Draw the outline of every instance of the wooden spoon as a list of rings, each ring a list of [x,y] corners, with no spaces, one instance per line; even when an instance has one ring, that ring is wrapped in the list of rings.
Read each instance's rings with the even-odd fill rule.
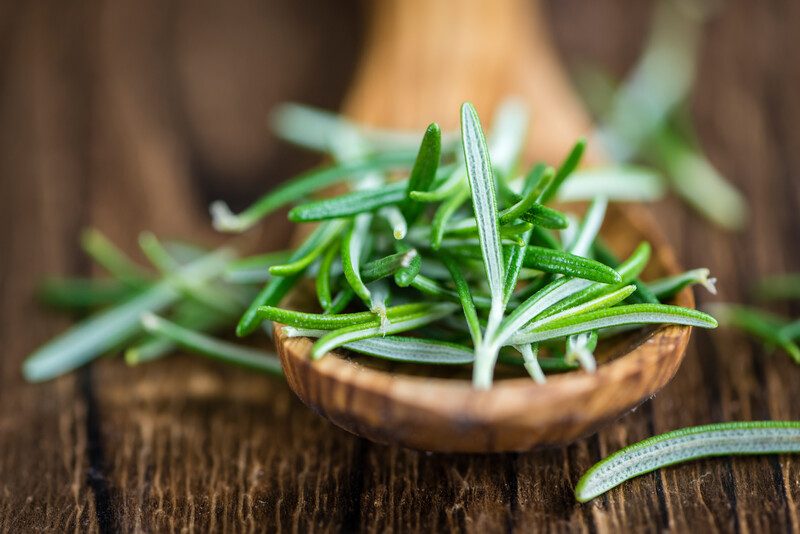
[[[410,368],[336,351],[315,362],[309,359],[312,342],[305,338],[286,338],[276,324],[275,337],[287,381],[303,402],[338,426],[374,441],[440,452],[483,452],[522,451],[545,445],[565,444],[592,432],[649,398],[670,380],[681,363],[691,328],[676,325],[645,329],[598,347],[599,367],[594,375],[579,371],[550,377],[545,385],[536,384],[528,377],[505,378],[500,368],[490,391],[473,390],[468,375],[418,375]],[[487,123],[496,105],[510,94],[525,98],[535,115],[525,158],[558,163],[578,136],[588,133],[591,124],[561,69],[540,18],[539,6],[522,0],[383,0],[372,3],[366,49],[344,112],[359,121],[378,126],[422,129],[434,120],[447,129],[457,129],[460,103],[470,100]],[[680,271],[671,251],[650,218],[640,208],[610,208],[602,233],[619,254],[628,254],[640,240],[649,240],[656,251],[647,275],[659,276]],[[692,292],[683,290],[674,303],[693,308]],[[289,305],[303,308],[304,292],[295,292]]]

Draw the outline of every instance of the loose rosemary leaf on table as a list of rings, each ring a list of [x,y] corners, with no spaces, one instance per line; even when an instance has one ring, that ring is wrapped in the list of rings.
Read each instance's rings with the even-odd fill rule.
[[[664,467],[702,458],[722,456],[791,453],[800,452],[800,421],[755,421],[719,423],[676,430],[652,437],[624,448],[597,463],[582,476],[575,489],[576,500],[586,502],[606,492],[628,480]]]

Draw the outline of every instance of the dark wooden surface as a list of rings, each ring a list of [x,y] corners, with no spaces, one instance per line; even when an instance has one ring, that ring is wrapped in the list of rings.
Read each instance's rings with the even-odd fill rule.
[[[204,230],[204,204],[220,195],[240,206],[259,191],[314,160],[264,135],[264,113],[277,101],[290,98],[336,108],[351,75],[363,29],[359,6],[352,3],[235,0],[163,3],[149,0],[137,2],[0,2],[0,442],[0,531],[175,531],[310,530],[426,531],[460,529],[482,532],[541,529],[568,531],[800,531],[800,461],[787,457],[701,461],[645,476],[586,505],[575,504],[571,490],[579,475],[597,458],[653,433],[715,420],[800,419],[800,369],[732,332],[694,333],[687,359],[673,382],[657,397],[598,434],[563,449],[503,456],[439,456],[374,445],[335,429],[302,406],[280,382],[182,356],[132,370],[111,357],[46,385],[24,385],[18,367],[25,354],[69,323],[33,302],[34,282],[46,273],[86,274],[91,269],[75,248],[79,228],[96,224],[131,251],[139,230],[212,239]],[[720,279],[721,300],[743,299],[754,276],[800,268],[797,236],[800,225],[800,100],[799,3],[733,1],[707,26],[693,108],[703,143],[715,164],[746,193],[753,211],[747,231],[733,236],[711,228],[671,198],[655,207],[686,267],[708,265]],[[561,52],[566,60],[596,59],[621,75],[634,59],[647,25],[649,3],[547,1],[546,5]],[[277,247],[288,235],[281,216],[274,217],[263,241]]]

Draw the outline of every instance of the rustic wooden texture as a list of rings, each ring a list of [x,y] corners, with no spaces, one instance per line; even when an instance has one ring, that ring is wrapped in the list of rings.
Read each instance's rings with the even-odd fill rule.
[[[356,5],[348,4],[273,2],[263,9],[242,0],[229,3],[242,11],[209,12],[211,35],[191,22],[201,16],[188,1],[162,9],[137,2],[141,10],[90,2],[74,6],[56,2],[0,2],[0,338],[0,531],[132,530],[312,530],[423,531],[457,529],[485,532],[540,529],[555,531],[800,531],[800,461],[790,457],[700,461],[645,476],[589,504],[577,506],[570,492],[580,473],[601,456],[643,437],[682,426],[729,419],[800,418],[800,371],[781,354],[772,355],[734,332],[694,333],[688,356],[673,382],[653,400],[598,434],[569,447],[534,453],[487,456],[430,455],[368,443],[340,431],[304,408],[282,383],[182,356],[132,371],[116,358],[43,386],[24,385],[17,370],[24,354],[68,323],[36,306],[30,298],[36,279],[47,272],[86,273],[89,266],[73,247],[80,226],[97,223],[132,250],[138,229],[179,232],[188,225],[162,206],[171,200],[152,193],[152,183],[193,184],[201,199],[187,200],[185,210],[203,216],[202,202],[223,192],[237,203],[312,160],[267,139],[259,150],[250,148],[258,116],[225,110],[226,92],[203,94],[203,76],[237,73],[225,91],[245,86],[257,68],[270,94],[237,93],[257,111],[282,98],[297,98],[336,107],[351,73],[362,26]],[[685,266],[710,266],[720,278],[721,300],[744,299],[753,276],[800,268],[796,229],[800,223],[800,101],[800,53],[795,45],[800,19],[800,4],[786,0],[766,3],[734,1],[707,28],[693,108],[704,145],[719,168],[744,190],[753,208],[750,228],[735,237],[710,228],[676,201],[670,199],[655,208]],[[646,28],[647,2],[549,1],[546,7],[564,58],[599,60],[620,75],[631,62]],[[280,45],[248,60],[237,47],[220,52],[216,65],[188,66],[193,39],[207,39],[248,29],[261,44],[282,27]],[[241,142],[219,147],[215,130],[224,118]],[[287,236],[276,215],[265,238],[276,244]],[[246,72],[232,68],[225,57],[244,58]],[[312,28],[303,40],[286,28]],[[120,38],[114,54],[102,42]],[[263,27],[235,21],[265,20]],[[326,69],[318,80],[312,66]],[[179,20],[183,33],[173,38]]]

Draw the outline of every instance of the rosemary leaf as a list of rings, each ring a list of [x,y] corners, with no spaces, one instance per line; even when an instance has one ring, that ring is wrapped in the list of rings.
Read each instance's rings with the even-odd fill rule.
[[[408,229],[408,224],[401,210],[396,206],[389,205],[379,209],[378,211],[378,215],[384,218],[392,229],[392,234],[395,240],[401,240],[406,237]]]
[[[543,204],[548,202],[553,199],[566,179],[578,166],[585,150],[586,144],[585,139],[579,139],[565,159],[557,171],[554,179],[550,182],[542,193],[539,200]]]
[[[332,289],[331,270],[334,260],[338,257],[340,246],[338,241],[334,241],[328,248],[322,257],[315,282],[316,291],[319,303],[322,309],[326,310],[330,308],[332,304]]]
[[[665,185],[661,176],[651,170],[627,166],[599,167],[577,170],[571,174],[558,191],[557,199],[562,202],[583,201],[590,200],[598,196],[602,196],[616,202],[648,202],[660,199],[665,194]]]
[[[636,324],[671,324],[693,326],[704,328],[716,328],[718,322],[708,314],[696,310],[675,306],[660,304],[632,304],[603,309],[576,316],[571,316],[551,322],[528,333],[512,337],[510,341],[514,345],[544,341],[599,329]]]
[[[795,320],[785,325],[781,328],[779,332],[779,336],[786,339],[794,341],[800,339],[800,320]]]
[[[289,219],[294,222],[310,222],[349,217],[363,213],[375,211],[386,206],[400,204],[405,199],[405,183],[399,182],[393,184],[385,185],[372,189],[357,190],[335,197],[305,203],[295,207],[289,212]]]
[[[342,264],[345,278],[355,293],[367,306],[371,306],[371,297],[370,292],[362,278],[360,272],[361,257],[364,253],[364,249],[367,245],[369,227],[372,221],[372,214],[362,213],[355,217],[345,232],[342,242],[341,252]]]
[[[331,331],[318,339],[313,348],[311,358],[318,359],[330,351],[347,343],[364,339],[407,331],[435,321],[453,312],[456,307],[449,303],[440,303],[428,306],[426,310],[399,316],[383,331],[380,326],[353,325]]]
[[[84,231],[81,236],[81,244],[85,252],[115,278],[132,287],[141,287],[147,284],[148,279],[152,278],[149,274],[132,260],[97,229],[89,228]]]
[[[220,331],[224,327],[230,327],[231,321],[229,317],[219,314],[195,302],[187,300],[177,303],[169,320],[178,325],[195,331],[212,332]],[[151,335],[147,335],[132,346],[126,349],[124,355],[125,363],[131,366],[153,361],[165,356],[176,349],[177,345],[167,338]]]
[[[776,275],[765,277],[759,282],[756,288],[756,294],[760,299],[771,300],[800,299],[800,273],[787,273],[789,274]]]
[[[406,199],[403,204],[402,211],[407,222],[412,225],[422,212],[423,206],[411,196],[411,192],[427,192],[434,182],[441,154],[441,132],[439,127],[436,123],[432,123],[428,127],[423,137],[416,160],[411,172],[405,192]]]
[[[164,338],[191,352],[206,356],[219,361],[279,376],[283,375],[280,362],[274,354],[221,341],[178,325],[151,313],[147,313],[141,316],[141,322],[145,330],[150,333]]]
[[[227,205],[220,201],[214,202],[211,206],[214,228],[223,232],[243,232],[274,211],[288,204],[293,203],[318,191],[339,182],[356,178],[378,171],[387,171],[412,165],[415,156],[410,153],[387,153],[347,162],[327,166],[315,169],[285,182],[264,196],[238,215],[231,212]]]
[[[597,463],[582,476],[575,489],[576,500],[586,502],[604,493],[630,479],[672,465],[701,458],[734,455],[774,454],[800,452],[800,421],[756,421],[719,423],[676,430],[652,437],[624,448]]]
[[[621,276],[613,269],[597,261],[556,250],[534,246],[527,246],[523,266],[548,272],[567,275],[588,280],[606,283],[616,283],[621,281]]]
[[[450,165],[440,168],[437,174],[437,183],[439,176],[446,176],[446,179],[433,189],[429,191],[410,191],[408,194],[409,198],[417,202],[427,203],[436,202],[440,202],[448,198],[458,189],[465,185],[466,175],[466,170],[462,165],[457,168]]]
[[[100,280],[88,279],[72,279],[48,278],[42,282],[37,291],[38,296],[41,301],[51,306],[71,310],[82,310],[116,304],[133,296],[138,291],[117,280],[105,279]]]
[[[609,292],[575,306],[566,308],[556,313],[548,314],[555,306],[552,307],[542,314],[544,316],[534,321],[524,330],[534,330],[539,327],[561,319],[565,317],[576,316],[600,309],[611,307],[623,301],[632,293],[636,290],[636,286],[631,284]]]
[[[263,319],[299,328],[323,330],[332,330],[356,324],[376,324],[376,315],[370,311],[342,314],[319,314],[295,311],[269,306],[263,306],[258,309],[258,315]],[[387,308],[386,315],[390,319],[423,312],[433,304],[430,303],[413,303]]]
[[[628,299],[633,303],[647,303],[656,304],[660,301],[653,293],[646,284],[639,279],[638,276],[630,281],[637,287],[637,291]],[[619,261],[615,254],[598,239],[594,245],[594,250],[595,256],[599,261],[616,269],[619,264]],[[649,244],[648,246],[648,259],[649,257]]]
[[[525,344],[514,347],[523,355],[524,367],[534,381],[540,384],[546,383],[546,377],[538,360],[538,344]]]
[[[492,301],[487,329],[487,336],[493,333],[502,318],[504,307],[503,295],[504,273],[503,257],[498,226],[497,204],[495,193],[495,183],[488,151],[477,113],[471,104],[465,103],[462,107],[461,117],[462,123],[462,139],[475,219],[477,223],[483,261]]]
[[[278,303],[296,283],[302,273],[296,273],[289,276],[273,278],[264,286],[245,311],[236,327],[236,336],[241,337],[249,335],[257,329],[260,322],[257,313],[259,306],[271,306]],[[326,233],[326,227],[331,222],[323,222],[312,233],[295,251],[290,257],[290,261],[295,261],[306,256],[310,250],[315,248],[320,236]]]
[[[691,285],[700,284],[713,294],[717,294],[716,285],[716,278],[710,277],[710,271],[706,268],[701,268],[688,271],[681,274],[660,279],[647,284],[648,287],[658,299],[662,301],[671,299],[686,287]]]
[[[408,287],[419,273],[422,266],[421,258],[415,249],[411,249],[407,245],[398,242],[395,245],[398,252],[403,254],[403,258],[400,266],[394,273],[394,279],[396,284],[400,287]]]
[[[321,228],[319,232],[314,232],[309,238],[305,245],[305,253],[301,256],[293,255],[289,263],[282,264],[269,267],[269,272],[271,276],[288,276],[304,272],[326,249],[333,242],[338,238],[346,225],[346,221],[332,221]]]
[[[565,356],[565,360],[569,363],[578,362],[583,369],[589,373],[594,373],[596,370],[596,361],[593,353],[597,345],[598,337],[596,330],[572,335],[567,338],[567,342]]]
[[[401,336],[385,336],[365,339],[344,344],[344,348],[360,353],[388,360],[399,362],[424,364],[453,365],[467,364],[472,362],[474,358],[473,352],[459,345],[431,339]]]
[[[502,322],[497,332],[497,341],[501,346],[509,338],[531,321],[551,306],[562,300],[570,295],[587,287],[591,283],[585,280],[576,278],[572,279],[560,278],[550,283],[515,308]]]
[[[447,224],[453,215],[466,201],[469,197],[469,189],[464,185],[453,192],[453,194],[443,202],[435,212],[433,220],[431,224],[430,239],[431,246],[434,250],[438,250],[441,246],[442,240],[446,230]]]
[[[458,295],[459,300],[462,306],[467,324],[474,347],[480,346],[482,339],[481,327],[471,292],[469,286],[462,273],[456,261],[449,254],[443,253],[439,256],[450,273]]]
[[[566,249],[571,253],[578,256],[587,257],[598,234],[604,218],[608,202],[606,198],[602,197],[596,197],[591,203],[586,213],[574,240]]]
[[[160,282],[120,305],[98,314],[80,323],[48,342],[26,358],[23,364],[23,373],[27,381],[37,382],[48,380],[75,369],[89,362],[109,350],[130,339],[142,330],[138,321],[142,314],[149,311],[155,312],[164,309],[176,301],[180,294],[176,288],[176,279],[200,281],[219,275],[232,255],[229,251],[222,250],[205,257],[182,268],[179,273]]]
[[[261,283],[265,282],[270,279],[269,270],[271,266],[287,262],[291,256],[292,252],[287,250],[268,253],[244,258],[232,261],[227,267],[222,279],[228,282],[240,284]]]
[[[709,307],[722,325],[736,328],[756,337],[769,344],[779,347],[787,353],[796,363],[800,364],[800,348],[783,330],[787,325],[787,321],[782,318],[770,313],[745,306],[716,303]]]

